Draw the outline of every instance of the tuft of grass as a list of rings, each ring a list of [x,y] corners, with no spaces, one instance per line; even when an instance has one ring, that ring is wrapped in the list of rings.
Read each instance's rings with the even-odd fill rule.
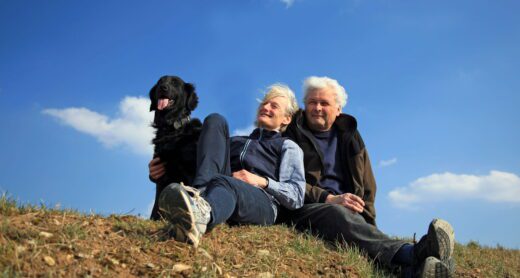
[[[85,230],[81,224],[75,223],[72,223],[64,225],[61,232],[64,237],[65,240],[68,241],[82,240],[86,239],[87,232]]]
[[[466,246],[468,247],[466,248],[471,248],[476,249],[481,248],[481,247],[477,241],[469,241]]]
[[[7,196],[7,193],[3,193],[0,197],[0,215],[4,215],[7,216],[17,212],[18,210],[17,204],[15,200]]]

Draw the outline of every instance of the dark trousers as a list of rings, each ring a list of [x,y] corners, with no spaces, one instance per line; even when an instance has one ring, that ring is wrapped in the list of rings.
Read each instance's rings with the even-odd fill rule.
[[[392,259],[397,252],[403,245],[407,243],[406,241],[392,239],[382,232],[375,226],[368,224],[362,216],[340,205],[323,203],[313,203],[311,204],[306,204],[301,208],[293,211],[285,210],[280,211],[279,222],[295,226],[295,228],[301,231],[309,231],[314,234],[319,236],[328,241],[344,244],[356,246],[370,257],[387,266],[392,266]]]
[[[197,172],[192,186],[203,190],[202,197],[211,205],[211,219],[208,227],[211,228],[218,224],[226,222],[241,224],[273,225],[275,220],[275,214],[272,201],[264,191],[235,178],[231,177],[231,171],[229,154],[230,150],[230,141],[228,124],[224,117],[218,114],[211,114],[205,118],[198,144],[197,155]]]

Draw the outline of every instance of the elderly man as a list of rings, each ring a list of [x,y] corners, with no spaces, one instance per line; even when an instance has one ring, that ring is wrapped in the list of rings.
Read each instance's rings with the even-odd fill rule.
[[[454,271],[452,256],[454,244],[454,235],[452,227],[444,220],[436,219],[431,222],[427,234],[416,244],[390,238],[376,227],[375,220],[376,215],[374,205],[376,190],[376,185],[368,154],[360,134],[357,129],[357,122],[355,118],[341,112],[347,101],[345,89],[335,80],[325,77],[313,77],[306,78],[304,85],[304,98],[305,110],[297,112],[284,134],[295,141],[303,149],[306,183],[305,205],[301,208],[291,211],[285,211],[283,221],[295,225],[297,229],[311,231],[329,241],[339,241],[344,244],[353,244],[384,265],[391,267],[400,266],[405,276],[420,277],[449,277]]]

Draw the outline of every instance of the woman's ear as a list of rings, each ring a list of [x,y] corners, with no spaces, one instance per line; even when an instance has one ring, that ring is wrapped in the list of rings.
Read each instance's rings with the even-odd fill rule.
[[[281,126],[279,130],[281,132],[285,132],[288,126],[292,120],[292,117],[290,116],[286,116],[283,120],[281,124]]]
[[[282,122],[283,125],[285,126],[289,125],[292,120],[292,117],[290,116],[285,116]]]

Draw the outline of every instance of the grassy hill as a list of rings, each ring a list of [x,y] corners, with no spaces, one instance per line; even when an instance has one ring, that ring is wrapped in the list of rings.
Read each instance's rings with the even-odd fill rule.
[[[18,206],[14,200],[2,196],[0,200],[0,277],[31,277],[35,276],[54,277],[141,277],[145,276],[158,277],[178,276],[195,277],[315,277],[394,277],[390,272],[379,269],[355,248],[339,248],[327,244],[312,236],[298,232],[286,226],[256,227],[249,226],[231,227],[221,225],[205,236],[198,249],[169,239],[165,231],[165,223],[145,220],[132,216],[112,216],[86,215],[68,210],[49,209],[42,206]],[[456,244],[455,255],[457,264],[456,277],[520,277],[520,251],[501,248],[484,248],[473,242],[465,246]]]

